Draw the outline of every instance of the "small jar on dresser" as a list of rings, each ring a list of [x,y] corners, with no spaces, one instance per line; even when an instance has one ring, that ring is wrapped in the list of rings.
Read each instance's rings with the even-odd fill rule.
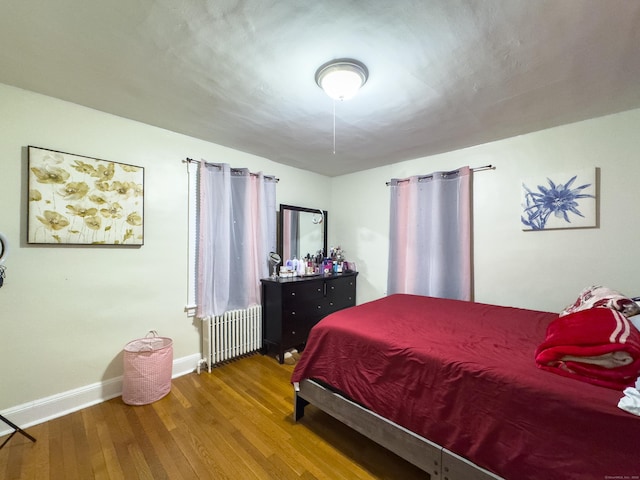
[[[312,327],[324,317],[336,311],[356,305],[356,284],[357,272],[345,272],[340,274],[309,276],[286,278],[266,278],[261,280],[262,290],[263,353],[267,354],[272,347],[278,352],[279,363],[283,363],[284,352],[292,348],[304,345]]]

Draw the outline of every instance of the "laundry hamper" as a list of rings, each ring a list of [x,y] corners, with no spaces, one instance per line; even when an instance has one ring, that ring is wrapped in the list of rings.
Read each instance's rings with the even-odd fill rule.
[[[131,405],[144,405],[159,400],[170,392],[173,360],[173,347],[171,338],[159,337],[156,331],[151,331],[143,338],[134,340],[126,344],[124,348],[124,372],[122,398],[125,403]]]

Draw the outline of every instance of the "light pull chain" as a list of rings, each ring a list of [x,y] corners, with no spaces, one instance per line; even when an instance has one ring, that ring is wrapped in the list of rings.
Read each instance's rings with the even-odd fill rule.
[[[333,153],[335,156],[336,152],[336,101],[334,98],[333,103]]]

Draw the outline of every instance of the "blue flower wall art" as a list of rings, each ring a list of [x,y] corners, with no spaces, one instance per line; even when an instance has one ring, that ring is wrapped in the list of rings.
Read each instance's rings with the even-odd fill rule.
[[[522,210],[521,221],[523,230],[543,230],[567,228],[596,227],[596,168],[568,173],[557,174],[537,179],[529,179],[522,182]]]

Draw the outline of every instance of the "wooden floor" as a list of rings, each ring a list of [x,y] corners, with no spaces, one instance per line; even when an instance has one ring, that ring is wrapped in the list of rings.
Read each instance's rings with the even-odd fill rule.
[[[333,480],[378,479],[427,479],[428,475],[311,406],[306,407],[304,418],[297,424],[292,419],[293,390],[289,380],[293,366],[279,365],[273,358],[257,354],[214,369],[213,373],[191,374],[173,380],[171,394],[153,404],[136,407],[125,405],[120,397],[25,430],[38,440],[34,444],[18,433],[0,451],[0,480],[35,479],[80,479],[217,479],[246,480],[253,479],[329,479]]]

